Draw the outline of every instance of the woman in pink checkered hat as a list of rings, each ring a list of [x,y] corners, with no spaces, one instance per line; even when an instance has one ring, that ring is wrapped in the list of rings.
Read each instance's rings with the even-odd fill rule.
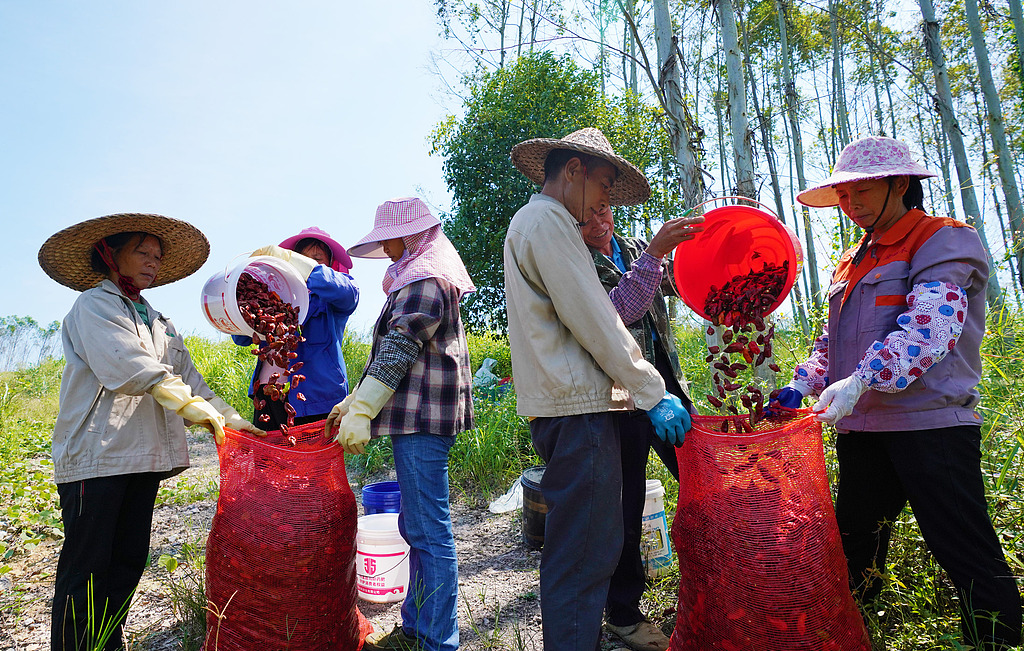
[[[831,279],[828,325],[814,344],[811,358],[796,367],[793,380],[777,397],[781,406],[797,407],[805,395],[817,395],[818,420],[837,426],[836,446],[840,469],[836,513],[853,591],[865,603],[882,592],[891,527],[909,502],[928,547],[951,578],[958,592],[965,641],[977,649],[996,649],[1019,644],[1021,628],[1020,597],[988,515],[980,464],[981,415],[977,411],[981,370],[980,346],[984,332],[988,266],[986,252],[974,228],[949,218],[929,216],[923,210],[923,178],[936,176],[914,160],[906,143],[887,137],[868,137],[853,142],[843,150],[830,177],[797,196],[802,204],[814,207],[838,206],[865,232],[859,244],[844,253]]]
[[[473,428],[470,358],[459,310],[460,298],[475,288],[457,251],[441,230],[440,223],[420,198],[403,198],[384,202],[378,207],[373,230],[348,250],[355,257],[392,259],[381,285],[388,298],[374,328],[371,353],[361,380],[349,398],[335,406],[327,419],[325,434],[334,437],[351,454],[362,454],[371,436],[390,436],[402,501],[398,527],[410,547],[410,581],[402,608],[402,623],[390,631],[371,634],[366,640],[366,651],[415,648],[433,651],[454,651],[460,645],[457,622],[457,564],[449,510],[448,454],[457,434]]]

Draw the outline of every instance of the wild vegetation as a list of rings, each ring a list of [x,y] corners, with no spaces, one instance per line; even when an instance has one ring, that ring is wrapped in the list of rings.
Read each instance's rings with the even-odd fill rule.
[[[18,371],[0,373],[0,503],[5,505],[0,513],[0,576],[9,571],[9,561],[46,538],[61,538],[62,528],[49,455],[49,437],[56,412],[62,360],[50,359]],[[984,416],[983,466],[993,519],[1015,575],[1024,575],[1024,541],[1021,450],[1024,438],[1024,314],[993,314],[984,344],[985,371],[982,386]],[[906,510],[895,527],[887,586],[875,608],[865,614],[877,649],[959,649],[958,617],[951,584],[926,550],[910,511]],[[513,392],[498,400],[476,399],[477,428],[461,437],[450,455],[454,497],[481,508],[505,490],[524,468],[540,463],[531,448],[526,420],[516,415]],[[152,559],[166,569],[167,592],[171,597],[181,649],[197,649],[205,626],[203,587],[203,548],[207,531],[189,531],[179,554]],[[187,341],[196,363],[212,386],[244,413],[250,409],[245,392],[253,355],[229,342],[192,337]],[[702,397],[712,385],[703,361],[704,336],[698,328],[677,331],[681,357],[701,412],[710,412]],[[489,333],[469,336],[474,371],[487,356],[499,361],[494,373],[503,378],[511,373],[507,339]],[[170,481],[162,486],[158,501],[179,504],[216,498],[217,486]],[[805,354],[808,342],[792,323],[780,321],[776,358],[788,368]],[[366,454],[348,457],[349,470],[369,476],[390,464],[390,447],[385,439],[371,443]],[[678,572],[654,582],[645,598],[659,612],[674,606]],[[647,474],[666,485],[666,508],[671,519],[679,486],[652,455]],[[368,355],[368,344],[351,337],[345,341],[345,356],[356,379]],[[831,453],[832,432],[825,430],[827,470],[835,486],[836,466]]]

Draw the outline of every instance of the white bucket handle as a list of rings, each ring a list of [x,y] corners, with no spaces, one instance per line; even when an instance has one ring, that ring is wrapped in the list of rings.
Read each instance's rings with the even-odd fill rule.
[[[233,267],[233,263],[239,258],[243,256],[247,256],[252,257],[250,253],[241,253],[231,258],[225,267],[223,272],[224,280],[227,281],[229,273],[229,270]]]

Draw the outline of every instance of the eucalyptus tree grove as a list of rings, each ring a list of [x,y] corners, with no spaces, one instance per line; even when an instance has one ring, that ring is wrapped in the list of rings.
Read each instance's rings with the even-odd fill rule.
[[[920,0],[920,6],[858,0],[436,0],[443,34],[462,46],[462,69],[470,95],[463,116],[448,123],[468,130],[476,116],[472,91],[476,82],[532,52],[547,51],[568,56],[588,77],[585,109],[559,123],[537,122],[544,136],[561,136],[583,122],[599,123],[594,102],[613,107],[630,96],[633,130],[644,131],[635,120],[648,118],[647,143],[661,129],[667,154],[647,156],[648,174],[659,188],[658,206],[623,215],[622,229],[654,229],[659,220],[712,196],[740,193],[772,205],[803,242],[804,264],[793,313],[797,321],[811,322],[824,297],[819,275],[828,272],[843,249],[858,241],[861,233],[836,210],[803,211],[794,198],[800,190],[828,174],[840,149],[854,138],[884,133],[907,141],[917,157],[941,177],[926,184],[927,208],[933,213],[965,220],[981,230],[994,274],[988,302],[1000,306],[1002,286],[1019,296],[1024,260],[1024,225],[1016,164],[1024,144],[1024,44],[1019,0]],[[512,102],[542,104],[552,95],[544,89],[523,87],[506,91]],[[464,205],[455,185],[452,215],[462,219],[476,208]],[[459,164],[442,145],[449,174]]]

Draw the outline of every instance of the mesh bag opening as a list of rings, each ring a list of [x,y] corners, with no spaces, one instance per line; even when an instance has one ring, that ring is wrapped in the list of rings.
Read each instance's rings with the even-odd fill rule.
[[[291,427],[287,436],[273,431],[264,439],[225,428],[225,441],[218,449],[220,465],[220,494],[206,549],[207,598],[210,602],[205,647],[207,651],[251,651],[255,649],[301,649],[305,651],[356,651],[372,628],[358,610],[355,567],[356,501],[347,479],[342,447],[323,437],[324,421]]]
[[[735,433],[737,416],[694,416],[693,427],[677,452],[680,471],[678,506],[671,530],[680,568],[677,623],[669,644],[672,651],[718,649],[729,651],[866,650],[871,648],[864,622],[850,592],[844,558],[825,467],[820,423],[801,413],[785,419],[760,420],[748,433]],[[721,432],[725,421],[730,421],[729,433]]]

